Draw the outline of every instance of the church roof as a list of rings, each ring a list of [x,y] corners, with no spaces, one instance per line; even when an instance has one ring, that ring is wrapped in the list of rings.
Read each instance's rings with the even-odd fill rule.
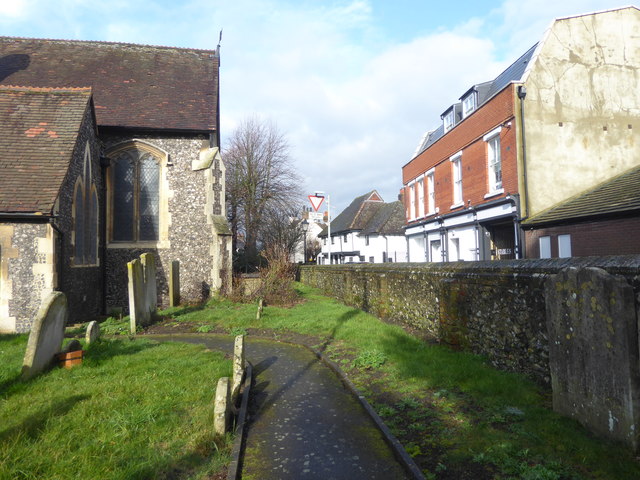
[[[70,163],[84,116],[91,103],[91,89],[59,89],[0,86],[0,212],[51,214],[56,199]]]
[[[216,51],[103,42],[0,37],[0,85],[26,85],[38,87],[92,87],[98,126],[208,132],[217,130],[218,86],[219,57]]]

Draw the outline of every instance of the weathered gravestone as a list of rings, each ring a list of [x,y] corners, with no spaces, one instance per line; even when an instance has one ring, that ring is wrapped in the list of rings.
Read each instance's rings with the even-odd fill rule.
[[[640,429],[640,377],[638,327],[633,289],[623,277],[612,275],[598,268],[568,268],[547,280],[545,287],[547,322],[549,337],[549,357],[553,394],[553,407],[555,411],[574,418],[596,433],[623,442],[637,450],[639,445],[638,433]]]
[[[149,325],[157,310],[156,264],[153,254],[145,253],[140,256],[140,260],[136,259],[127,263],[128,273],[128,288],[129,298],[130,328],[131,334],[135,334],[138,325],[143,326]]]
[[[230,409],[230,390],[229,377],[221,377],[218,382],[215,396],[214,411],[214,430],[216,434],[223,435],[225,434],[229,427],[231,410]]]
[[[22,378],[28,379],[33,377],[49,367],[55,355],[60,351],[63,341],[65,325],[68,317],[67,298],[62,292],[52,292],[44,301],[35,318],[29,337],[22,368]]]
[[[258,307],[256,316],[256,320],[260,320],[262,315],[263,309],[263,300],[261,297],[258,302]]]
[[[242,382],[244,374],[245,364],[244,335],[235,336],[233,366],[233,372],[231,390],[231,400],[233,404],[235,404]]]
[[[87,326],[85,337],[85,341],[87,345],[89,345],[94,342],[99,338],[100,334],[100,327],[98,321],[91,321]]]

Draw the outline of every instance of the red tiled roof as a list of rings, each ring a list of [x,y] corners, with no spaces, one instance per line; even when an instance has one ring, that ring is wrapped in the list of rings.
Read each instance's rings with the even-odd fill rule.
[[[0,37],[0,84],[27,85],[41,87],[92,87],[98,125],[155,129],[210,131],[216,130],[218,96],[218,71],[219,59],[216,51],[102,42]]]
[[[69,166],[73,151],[86,109],[90,108],[91,90],[86,88],[80,89],[56,89],[0,86],[0,212],[41,213],[50,215]]]

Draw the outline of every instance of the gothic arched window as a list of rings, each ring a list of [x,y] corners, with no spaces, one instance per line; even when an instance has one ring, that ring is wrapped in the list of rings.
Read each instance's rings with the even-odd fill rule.
[[[97,265],[98,235],[98,201],[97,190],[91,174],[91,154],[88,142],[85,149],[83,168],[82,172],[77,178],[74,190],[72,213],[73,217],[73,239],[74,265]]]
[[[140,148],[133,143],[111,155],[110,179],[110,195],[111,207],[110,238],[112,242],[144,242],[160,240],[160,182],[161,164],[159,156],[151,152],[149,148]]]

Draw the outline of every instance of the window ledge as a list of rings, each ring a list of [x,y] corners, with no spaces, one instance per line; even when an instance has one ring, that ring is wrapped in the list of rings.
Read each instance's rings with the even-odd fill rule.
[[[504,193],[504,189],[502,188],[499,189],[494,191],[492,191],[484,195],[484,197],[485,199],[497,196]]]
[[[459,202],[461,203],[456,203],[458,204],[451,205],[450,209],[453,210],[457,208],[463,207],[464,206],[464,202]]]
[[[169,241],[163,240],[159,241],[132,242],[112,242],[108,243],[107,248],[110,249],[139,249],[152,248],[156,249],[169,248],[170,246]]]

